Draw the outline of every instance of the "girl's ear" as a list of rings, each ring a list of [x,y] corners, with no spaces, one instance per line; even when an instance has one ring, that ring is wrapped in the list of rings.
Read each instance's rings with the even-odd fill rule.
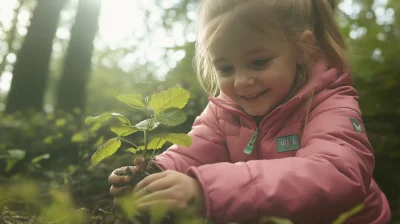
[[[300,54],[298,55],[297,62],[299,64],[304,64],[304,59],[307,58],[313,57],[313,56],[308,54],[312,53],[316,43],[315,37],[314,33],[310,30],[305,30],[302,34],[300,40],[300,45],[302,49]]]
[[[307,43],[309,45],[314,46],[315,44],[315,36],[313,32],[309,30],[305,30],[302,35],[301,37],[301,41]]]

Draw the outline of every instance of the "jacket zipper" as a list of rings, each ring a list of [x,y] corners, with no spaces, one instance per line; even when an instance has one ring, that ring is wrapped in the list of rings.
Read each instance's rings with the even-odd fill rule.
[[[244,153],[249,155],[250,154],[252,153],[257,142],[257,140],[259,133],[257,124],[251,118],[245,114],[235,110],[225,107],[218,103],[212,100],[211,100],[213,103],[221,108],[226,110],[243,117],[244,117],[252,122],[255,127],[255,132],[253,132],[252,137],[247,145],[244,150]],[[257,159],[260,159],[259,150],[257,150]]]
[[[256,128],[256,130],[252,135],[252,137],[250,141],[245,148],[244,153],[249,155],[250,154],[251,154],[254,148],[255,144],[256,143],[259,132],[258,133],[258,128]],[[258,158],[258,154],[257,152],[257,156]]]

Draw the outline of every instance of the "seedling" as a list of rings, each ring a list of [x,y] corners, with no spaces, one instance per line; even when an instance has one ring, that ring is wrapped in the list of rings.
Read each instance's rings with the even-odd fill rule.
[[[146,115],[147,119],[134,124],[126,117],[119,113],[104,113],[96,117],[87,117],[84,122],[88,125],[100,125],[108,121],[113,118],[118,123],[111,126],[111,131],[115,133],[116,137],[109,140],[99,147],[96,152],[92,155],[91,160],[93,167],[106,158],[114,154],[120,148],[122,142],[128,143],[131,147],[125,149],[125,151],[134,154],[134,163],[140,172],[131,173],[128,169],[118,172],[117,175],[129,175],[133,177],[133,184],[135,184],[146,176],[153,172],[156,172],[152,162],[166,142],[184,146],[189,148],[192,142],[191,137],[186,134],[178,133],[167,133],[162,136],[152,137],[150,135],[155,129],[161,125],[172,126],[178,126],[186,121],[186,116],[181,110],[188,102],[190,94],[187,90],[180,88],[170,88],[170,89],[145,97],[139,94],[128,94],[117,96],[118,100],[137,110],[143,111]],[[143,145],[136,144],[128,140],[126,137],[139,132],[143,132]]]

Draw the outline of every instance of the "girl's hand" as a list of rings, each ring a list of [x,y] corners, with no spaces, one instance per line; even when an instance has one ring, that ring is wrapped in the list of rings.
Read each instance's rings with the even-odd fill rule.
[[[108,179],[109,184],[111,184],[110,190],[110,194],[115,197],[120,196],[132,190],[132,188],[130,184],[133,178],[133,176],[138,170],[136,166],[126,166],[114,170],[110,175]],[[126,173],[125,175],[121,175],[122,173]],[[129,173],[130,175],[127,174]]]
[[[201,186],[197,180],[177,171],[169,171],[171,170],[150,175],[137,184],[133,191],[133,196],[136,200],[138,210],[148,210],[153,206],[162,207],[166,208],[170,211],[177,211],[188,208],[194,208],[196,213],[200,215],[204,212],[204,195]]]
[[[123,195],[131,191],[132,190],[131,183],[134,178],[135,173],[139,171],[146,166],[146,164],[143,157],[137,157],[134,161],[135,166],[127,166],[116,169],[111,173],[108,179],[109,184],[111,184],[110,193],[112,195],[115,197]]]

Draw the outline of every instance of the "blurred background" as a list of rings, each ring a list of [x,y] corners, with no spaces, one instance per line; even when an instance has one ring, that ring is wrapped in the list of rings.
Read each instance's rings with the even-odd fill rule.
[[[184,110],[188,118],[184,124],[171,130],[184,133],[188,132],[195,117],[200,114],[207,102],[207,98],[200,88],[191,64],[194,53],[196,10],[200,1],[178,0],[0,0],[0,184],[0,221],[14,216],[13,223],[17,223],[12,210],[25,211],[27,215],[42,212],[30,202],[30,212],[26,208],[26,200],[42,201],[46,205],[54,204],[56,199],[48,199],[48,192],[56,189],[68,193],[69,202],[73,208],[84,208],[95,211],[110,207],[113,199],[108,195],[107,177],[112,170],[123,165],[132,165],[132,156],[121,152],[94,167],[90,166],[90,157],[100,145],[113,136],[106,126],[85,126],[83,120],[87,116],[96,116],[104,112],[119,112],[136,122],[144,119],[144,115],[115,100],[119,94],[139,93],[146,95],[177,86],[191,90],[191,98]],[[343,0],[338,2],[337,18],[350,49],[349,54],[355,87],[360,95],[359,101],[367,131],[376,155],[376,167],[374,177],[389,199],[395,221],[400,220],[400,137],[400,24],[400,0]],[[33,189],[22,195],[24,203],[14,198],[22,197],[15,186],[28,186]],[[14,185],[19,181],[28,181],[28,183]],[[104,216],[95,222],[104,221]],[[133,137],[132,141],[141,141]]]

